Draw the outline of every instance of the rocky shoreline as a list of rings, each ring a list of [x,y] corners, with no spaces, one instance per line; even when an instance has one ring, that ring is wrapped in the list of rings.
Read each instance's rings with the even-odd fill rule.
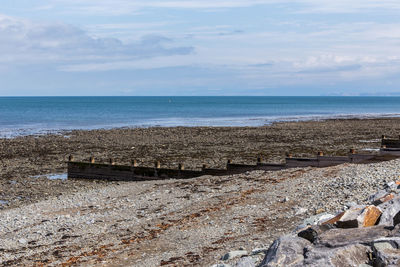
[[[227,254],[230,250],[242,255],[246,251],[261,262],[273,240],[290,232],[306,218],[323,213],[337,214],[354,202],[365,205],[369,203],[368,197],[387,183],[398,179],[400,160],[361,165],[347,164],[325,168],[291,169],[273,172],[259,171],[221,177],[205,176],[193,179],[139,182],[110,182],[71,180],[52,180],[30,176],[65,172],[67,155],[73,154],[76,160],[87,160],[92,154],[99,161],[106,161],[110,156],[120,163],[127,163],[134,158],[139,160],[139,164],[151,166],[155,158],[161,160],[163,166],[174,167],[181,161],[190,170],[206,164],[212,167],[222,167],[230,157],[234,162],[253,163],[259,155],[270,162],[279,162],[288,151],[300,156],[314,156],[320,149],[328,155],[345,155],[351,146],[359,151],[379,148],[381,134],[395,137],[400,130],[400,119],[367,120],[332,120],[317,122],[282,123],[264,127],[223,128],[201,127],[96,130],[67,132],[62,135],[31,136],[0,140],[1,165],[0,172],[0,265],[75,266],[81,265],[124,266],[210,266],[216,264],[236,264],[238,259]]]
[[[267,250],[256,248],[250,253],[244,250],[232,251],[224,255],[220,260],[225,261],[240,258],[235,264],[216,264],[212,267],[272,267],[285,266],[289,267],[312,266],[330,266],[334,267],[351,266],[367,267],[372,266],[400,266],[400,181],[393,181],[386,184],[384,188],[369,197],[367,205],[359,205],[355,203],[346,204],[345,210],[335,215],[323,212],[306,219],[292,233],[282,236],[275,240]]]
[[[55,135],[17,137],[12,139],[0,139],[0,210],[28,204],[52,197],[75,192],[85,188],[90,189],[100,188],[107,185],[101,182],[51,180],[44,178],[31,179],[30,177],[40,175],[49,175],[66,172],[66,161],[69,154],[73,154],[77,161],[88,160],[90,156],[94,156],[96,160],[106,162],[111,156],[117,163],[128,164],[135,158],[141,166],[153,166],[155,159],[160,160],[162,167],[177,168],[179,163],[183,163],[186,169],[200,169],[203,163],[210,167],[223,168],[228,158],[238,163],[254,164],[257,157],[263,157],[266,162],[281,163],[288,152],[301,157],[314,156],[317,151],[323,151],[327,155],[346,155],[350,147],[362,152],[372,152],[380,147],[380,135],[397,136],[400,131],[400,118],[383,118],[381,119],[363,119],[287,122],[261,127],[218,127],[126,128],[108,130],[70,131]]]
[[[400,160],[362,165],[348,164],[325,168],[293,169],[275,172],[258,171],[237,175],[218,177],[207,176],[183,181],[176,180],[130,183],[114,183],[98,188],[81,190],[77,192],[53,197],[28,205],[0,211],[0,237],[2,241],[0,259],[1,265],[41,265],[55,266],[62,265],[142,266],[211,266],[228,251],[242,250],[249,251],[259,248],[256,257],[263,259],[265,251],[274,239],[282,235],[287,234],[305,219],[315,214],[325,212],[335,214],[351,203],[367,204],[369,195],[389,182],[397,179],[400,168]],[[224,264],[234,264],[237,258],[229,258]]]

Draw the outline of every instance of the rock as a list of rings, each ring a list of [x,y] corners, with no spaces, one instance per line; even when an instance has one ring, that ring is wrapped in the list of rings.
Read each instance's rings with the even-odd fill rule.
[[[248,255],[248,252],[244,250],[238,250],[236,251],[232,251],[228,253],[226,253],[223,257],[222,255],[221,260],[226,261],[234,258],[246,256]]]
[[[238,262],[233,266],[236,267],[255,267],[255,264],[252,258],[250,257],[244,257],[240,259],[239,262]]]
[[[392,245],[394,243],[388,242],[374,242],[373,246],[374,256],[375,254],[374,266],[391,266],[389,265],[399,266],[400,264],[400,250]]]
[[[353,201],[354,202],[348,202],[343,205],[346,206],[347,210],[348,209],[352,207],[357,206],[357,203]]]
[[[215,264],[210,267],[230,267],[232,266],[228,264],[224,264],[218,263],[220,264]]]
[[[304,257],[303,253],[305,248],[311,245],[311,243],[305,239],[288,235],[286,235],[274,241],[268,250],[266,255],[260,266],[284,266],[288,267],[297,266],[302,266],[303,261]]]
[[[336,223],[338,228],[348,228],[367,227],[375,225],[381,213],[380,209],[372,205],[364,208],[357,206],[353,207],[346,211],[340,219]]]
[[[379,191],[372,195],[368,197],[368,199],[369,203],[374,204],[374,202],[378,201],[379,199],[384,198],[387,194],[388,196],[388,192],[385,190],[379,190]]]
[[[304,220],[302,224],[297,227],[295,231],[297,232],[299,230],[305,230],[303,229],[310,225],[316,225],[328,220],[334,217],[334,215],[327,213],[321,213],[316,215],[315,215],[308,218]]]
[[[318,237],[316,244],[328,247],[336,247],[349,245],[354,244],[363,243],[363,244],[371,242],[377,239],[391,235],[391,230],[384,226],[377,225],[379,226],[366,227],[356,228],[343,229],[339,228],[330,230],[322,233]]]
[[[331,224],[326,224],[328,225],[315,225],[308,228],[298,233],[298,237],[304,238],[312,243],[314,243],[317,239],[320,234],[326,231],[334,228],[335,227]]]
[[[22,238],[18,240],[19,243],[24,245],[27,244],[27,240],[23,238]]]
[[[381,214],[379,225],[395,226],[396,225],[400,222],[400,198],[398,197],[391,200],[381,204],[378,206],[381,210],[382,212],[382,216]]]
[[[346,212],[342,212],[338,214],[331,218],[327,220],[323,221],[320,222],[321,225],[333,224],[337,222],[337,221],[341,219],[341,218],[345,213]]]
[[[381,215],[382,213],[379,208],[378,208],[374,206],[367,206],[361,215],[363,217],[362,220],[362,225],[363,227],[367,227],[374,226]]]
[[[376,206],[386,202],[393,199],[396,196],[392,193],[389,193],[382,197],[372,202],[373,205],[377,205]]]
[[[256,248],[252,250],[251,255],[265,254],[268,250],[268,248]]]
[[[308,209],[304,208],[299,208],[295,213],[295,215],[300,215],[305,213],[309,210]]]
[[[341,247],[335,248],[320,247],[314,248],[306,252],[305,255],[304,266],[333,266],[337,267],[348,266],[358,266],[361,264],[365,264],[369,262],[368,254],[372,250],[367,246],[358,244]]]
[[[359,217],[361,214],[364,208],[362,207],[357,206],[353,207],[348,210],[346,210],[339,220],[336,223],[338,228],[356,228],[363,223],[359,221]]]

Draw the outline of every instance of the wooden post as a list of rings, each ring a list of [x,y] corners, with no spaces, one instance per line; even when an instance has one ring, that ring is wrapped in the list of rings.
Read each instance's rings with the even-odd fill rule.
[[[137,160],[132,160],[131,164],[132,164],[133,167],[137,167],[138,165]]]
[[[111,165],[115,165],[115,162],[113,158],[110,158],[109,161],[110,166]]]
[[[70,162],[74,161],[74,159],[73,155],[69,155],[68,160]]]
[[[317,155],[322,157],[324,154],[322,151],[319,151]]]
[[[183,164],[179,164],[178,167],[178,169],[182,171],[183,169],[184,171],[184,165]]]
[[[155,168],[159,169],[161,165],[160,162],[161,161],[155,161],[155,166],[154,164]]]
[[[91,163],[95,163],[95,158],[93,156],[89,158],[89,162]]]
[[[202,165],[202,170],[206,169],[207,167],[207,165],[205,164]]]
[[[262,163],[262,159],[263,160],[261,156],[257,158],[257,163]]]
[[[350,154],[356,154],[356,153],[355,149],[350,149],[349,153],[350,151]]]

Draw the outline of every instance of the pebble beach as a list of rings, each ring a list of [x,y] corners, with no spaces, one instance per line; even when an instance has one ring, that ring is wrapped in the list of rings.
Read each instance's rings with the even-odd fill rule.
[[[351,202],[364,203],[369,195],[389,181],[399,179],[399,160],[368,164],[346,164],[334,167],[294,169],[272,172],[257,171],[221,177],[205,176],[193,179],[140,182],[115,182],[72,180],[49,180],[42,176],[36,179],[31,176],[65,173],[67,155],[73,154],[77,160],[87,160],[92,154],[99,162],[113,156],[117,162],[128,162],[133,158],[138,159],[141,164],[150,166],[155,158],[160,159],[165,166],[173,167],[181,161],[188,168],[198,169],[203,163],[215,167],[223,167],[227,159],[243,163],[252,163],[261,155],[267,162],[281,162],[288,151],[300,156],[313,156],[320,149],[329,155],[345,155],[349,148],[370,152],[379,148],[381,134],[397,136],[400,120],[395,118],[363,120],[336,120],[278,123],[263,127],[205,127],[151,128],[75,131],[54,135],[20,137],[0,140],[2,156],[0,209],[0,264],[5,265],[69,266],[74,265],[129,266],[209,266],[219,263],[229,264],[230,259],[220,260],[228,251],[245,250],[249,252],[259,247],[260,254],[255,253],[254,257],[263,257],[262,251],[266,250],[275,238],[290,231],[307,217],[323,212],[335,213]]]

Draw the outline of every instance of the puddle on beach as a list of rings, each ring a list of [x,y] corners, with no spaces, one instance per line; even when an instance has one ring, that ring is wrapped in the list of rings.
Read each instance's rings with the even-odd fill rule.
[[[359,140],[360,143],[377,143],[381,141],[381,139],[375,139],[371,140]]]
[[[46,178],[52,180],[66,180],[67,178],[67,173],[61,173],[57,174],[52,174],[40,175],[32,176],[32,178]]]
[[[376,152],[380,151],[380,149],[376,148],[365,148],[361,150],[365,151]]]

